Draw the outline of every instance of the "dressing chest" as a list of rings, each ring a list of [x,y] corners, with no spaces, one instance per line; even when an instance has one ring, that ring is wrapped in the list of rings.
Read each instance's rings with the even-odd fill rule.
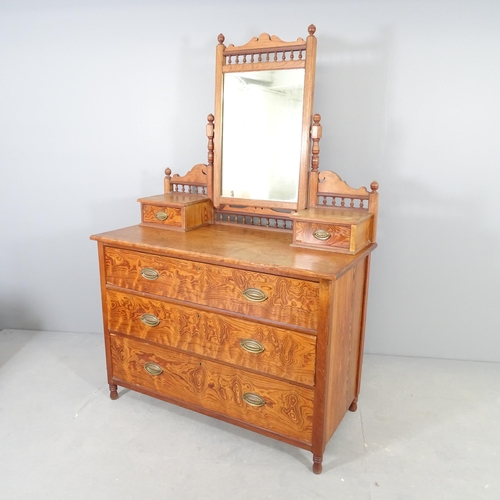
[[[93,236],[98,243],[107,367],[111,399],[118,398],[118,387],[129,388],[311,451],[314,472],[320,473],[324,447],[348,410],[355,411],[359,395],[371,251],[375,248],[378,203],[377,182],[370,189],[353,189],[332,172],[319,170],[320,116],[312,116],[316,41],[312,24],[307,38],[288,43],[266,33],[242,46],[225,46],[222,34],[217,47],[215,116],[207,117],[208,163],[194,166],[184,177],[165,172],[164,194],[140,199],[141,224]],[[298,156],[291,165],[291,156],[268,176],[244,169],[247,159],[236,160],[245,132],[235,120],[238,116],[254,131],[256,123],[267,123],[259,158],[271,157],[262,173],[278,164],[274,150],[277,143],[290,136],[300,146],[281,145]],[[256,117],[242,116],[243,110],[229,107],[238,100],[245,102],[255,94]],[[263,116],[283,113],[283,122]],[[267,140],[276,128],[280,139]],[[284,122],[292,122],[295,115],[299,119],[292,128]],[[278,147],[278,157],[290,154]]]

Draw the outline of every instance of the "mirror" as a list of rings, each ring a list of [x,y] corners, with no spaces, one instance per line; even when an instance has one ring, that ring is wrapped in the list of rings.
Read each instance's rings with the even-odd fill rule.
[[[216,61],[215,120],[209,131],[213,138],[213,203],[216,209],[230,211],[231,207],[238,207],[239,213],[262,213],[263,208],[269,211],[292,211],[306,208],[308,196],[308,178],[310,166],[311,128],[316,58],[315,25],[310,25],[307,39],[298,38],[294,41],[286,42],[277,37],[264,33],[241,46],[224,46],[224,36],[219,34]]]
[[[224,76],[224,93],[222,127],[223,138],[222,149],[222,197],[256,200],[269,200],[289,202],[297,202],[299,178],[305,69],[301,68],[227,73]]]

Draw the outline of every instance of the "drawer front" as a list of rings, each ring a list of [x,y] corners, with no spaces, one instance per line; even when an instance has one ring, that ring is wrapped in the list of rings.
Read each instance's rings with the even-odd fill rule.
[[[107,247],[105,251],[106,283],[121,287],[149,293],[229,311],[303,327],[313,330],[317,328],[319,293],[318,283],[218,266],[153,255],[132,251]]]
[[[321,247],[331,247],[349,250],[350,244],[351,231],[350,226],[342,226],[316,222],[312,222],[294,221],[294,235],[296,243],[312,244]]]
[[[182,223],[181,209],[167,206],[158,206],[146,204],[142,204],[142,222],[152,223],[167,226],[180,227]]]
[[[107,290],[108,328],[113,331],[131,335],[223,361],[312,386],[314,385],[315,351],[315,337],[222,315],[198,310],[194,308],[174,305],[157,300],[151,300],[113,290]]]
[[[239,371],[233,368],[172,350],[149,345],[148,343],[111,334],[110,339],[113,376],[119,379],[165,396],[173,398],[294,438],[311,443],[312,437],[313,390],[291,385],[285,382]]]

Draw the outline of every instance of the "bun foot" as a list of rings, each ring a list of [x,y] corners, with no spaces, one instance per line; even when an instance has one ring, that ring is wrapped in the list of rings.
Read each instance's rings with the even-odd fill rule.
[[[313,456],[313,472],[316,474],[321,474],[322,470],[322,463],[323,457],[321,456]]]
[[[117,400],[118,398],[117,385],[113,385],[111,384],[109,385],[110,395],[110,399],[113,400]]]
[[[351,404],[349,408],[349,411],[354,412],[357,410],[357,397],[356,397]]]

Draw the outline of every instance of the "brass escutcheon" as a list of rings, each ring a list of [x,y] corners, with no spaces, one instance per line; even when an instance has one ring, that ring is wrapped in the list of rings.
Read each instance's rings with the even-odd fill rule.
[[[240,346],[246,351],[253,354],[258,354],[264,351],[265,349],[263,345],[259,342],[255,340],[251,339],[245,339],[240,342]]]
[[[242,293],[247,299],[253,302],[261,302],[265,301],[268,297],[267,296],[262,290],[255,288],[246,288]]]
[[[158,364],[150,362],[149,362],[144,365],[144,367],[145,371],[151,375],[156,376],[160,375],[163,371],[163,370]]]
[[[260,407],[265,405],[265,400],[261,397],[256,394],[252,393],[244,393],[242,397],[246,403],[252,406],[256,407]]]
[[[328,240],[331,236],[331,235],[328,231],[321,229],[317,229],[313,234],[314,237],[319,240],[324,241]]]
[[[154,327],[158,325],[160,321],[157,317],[151,314],[146,313],[141,316],[141,321],[148,326]]]
[[[159,272],[156,270],[152,268],[147,267],[141,269],[140,273],[142,277],[148,280],[155,280],[159,278]]]
[[[167,219],[168,218],[168,214],[167,213],[163,211],[160,211],[156,213],[155,216],[158,220],[163,221]]]

